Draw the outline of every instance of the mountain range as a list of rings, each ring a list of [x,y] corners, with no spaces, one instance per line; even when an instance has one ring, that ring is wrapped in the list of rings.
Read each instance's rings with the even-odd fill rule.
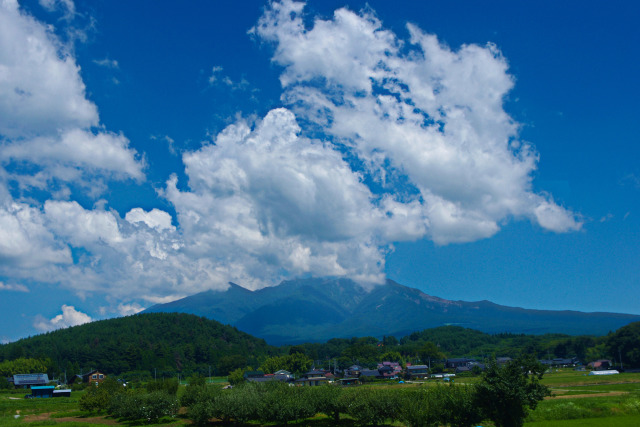
[[[490,333],[521,333],[530,334],[561,333],[573,335],[603,335],[639,319],[639,315],[600,312],[590,313],[571,311],[534,310],[500,305],[487,301],[468,302],[448,300],[428,295],[418,289],[407,287],[390,280],[381,285],[366,288],[349,279],[315,278],[284,281],[280,285],[252,291],[233,283],[224,291],[210,290],[168,303],[155,305],[144,312],[178,312],[194,314],[234,326],[240,330],[264,339],[272,345],[292,344],[358,336],[405,335],[415,331],[446,325],[457,325]]]

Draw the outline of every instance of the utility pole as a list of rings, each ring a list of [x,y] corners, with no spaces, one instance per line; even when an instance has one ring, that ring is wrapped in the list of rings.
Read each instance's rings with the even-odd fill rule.
[[[618,348],[619,352],[620,368],[621,372],[623,369],[623,365],[621,355],[621,350],[622,349]]]

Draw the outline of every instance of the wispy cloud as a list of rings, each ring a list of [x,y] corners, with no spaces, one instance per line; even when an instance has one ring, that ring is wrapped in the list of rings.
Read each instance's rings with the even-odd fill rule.
[[[0,291],[12,291],[28,293],[29,289],[24,285],[20,284],[6,284],[2,282],[0,282]]]
[[[210,85],[214,85],[219,84],[226,86],[233,90],[247,90],[250,84],[244,77],[237,81],[232,80],[231,78],[223,73],[223,67],[219,66],[214,66],[208,79]]]
[[[640,189],[640,177],[633,173],[630,173],[626,175],[620,180],[621,185],[630,185],[637,189]]]
[[[161,136],[151,135],[150,138],[152,140],[157,140],[166,142],[168,147],[169,152],[173,155],[177,155],[178,153],[175,146],[175,140],[169,136],[167,135]]]
[[[119,69],[119,64],[117,60],[113,60],[108,58],[103,58],[105,59],[97,60],[93,60],[93,63],[103,67],[115,69]]]

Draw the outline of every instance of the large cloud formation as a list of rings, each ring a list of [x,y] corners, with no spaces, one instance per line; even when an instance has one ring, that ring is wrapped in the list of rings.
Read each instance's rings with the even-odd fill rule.
[[[427,238],[440,245],[492,237],[507,220],[525,218],[554,233],[580,229],[580,219],[547,196],[532,191],[532,175],[538,159],[534,148],[518,139],[518,124],[505,112],[503,102],[514,83],[505,60],[495,46],[465,45],[454,51],[413,25],[407,26],[411,38],[403,40],[385,28],[372,13],[338,9],[330,20],[317,19],[307,27],[303,18],[304,4],[287,1],[272,3],[250,33],[274,48],[273,62],[282,68],[283,107],[272,110],[260,120],[239,119],[198,150],[182,154],[188,183],[171,175],[160,195],[175,206],[176,219],[163,210],[135,208],[122,215],[100,203],[88,208],[74,200],[74,190],[97,199],[112,180],[131,180],[131,185],[144,180],[144,162],[124,135],[101,128],[96,106],[89,100],[72,53],[48,28],[20,10],[15,0],[2,0],[0,8],[0,273],[13,281],[61,283],[81,294],[106,293],[115,313],[137,312],[141,302],[162,302],[206,289],[226,287],[229,280],[253,288],[277,284],[281,279],[302,274],[348,276],[366,284],[383,281],[385,256],[392,243]],[[47,190],[51,196],[38,202],[14,190]]]
[[[437,243],[464,242],[491,236],[499,230],[499,223],[508,217],[528,217],[543,227],[559,232],[579,229],[580,225],[572,213],[556,205],[550,199],[531,192],[531,173],[536,168],[537,155],[530,146],[518,140],[518,126],[503,109],[504,98],[513,85],[513,79],[507,72],[507,63],[495,46],[464,45],[456,52],[440,43],[436,36],[427,34],[412,24],[407,26],[411,37],[408,43],[382,27],[381,22],[369,12],[357,14],[345,9],[337,10],[331,20],[316,19],[311,29],[305,28],[302,15],[304,4],[286,1],[273,4],[253,30],[257,35],[275,44],[274,62],[284,67],[281,82],[285,90],[283,98],[298,116],[316,125],[344,146],[366,166],[368,173],[393,192],[393,181],[404,177],[416,191],[414,199],[420,203],[427,235]]]

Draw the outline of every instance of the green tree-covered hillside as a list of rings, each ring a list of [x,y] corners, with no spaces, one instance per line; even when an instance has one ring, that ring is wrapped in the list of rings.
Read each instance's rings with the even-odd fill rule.
[[[221,375],[225,375],[236,368],[248,366],[259,366],[261,361],[277,353],[277,349],[266,344],[264,340],[253,337],[232,327],[195,315],[176,313],[149,313],[94,322],[51,332],[0,346],[0,361],[13,359],[17,356],[38,359],[51,359],[55,375],[66,371],[68,376],[92,369],[100,369],[108,374],[144,370],[191,373],[196,371]]]

